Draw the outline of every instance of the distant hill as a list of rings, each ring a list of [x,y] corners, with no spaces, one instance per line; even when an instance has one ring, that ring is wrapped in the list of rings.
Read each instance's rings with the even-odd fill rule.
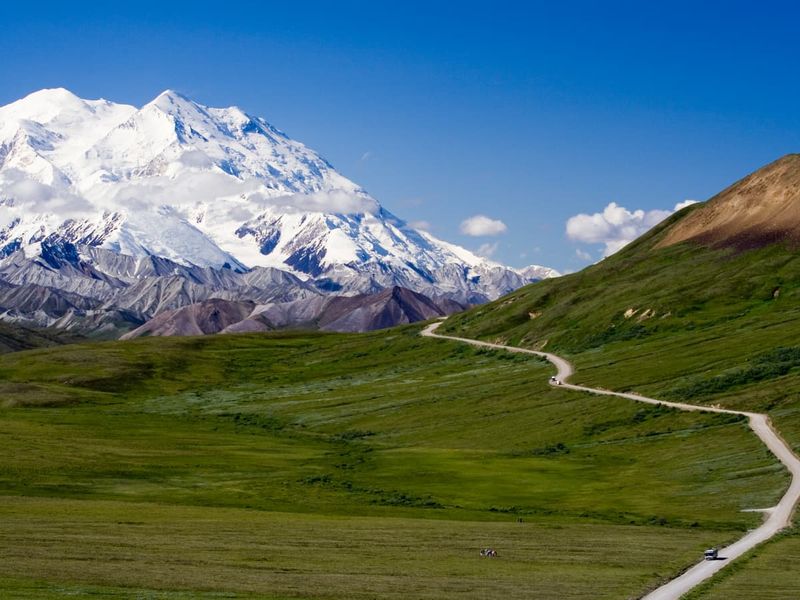
[[[781,432],[800,452],[800,252],[797,241],[800,207],[800,158],[792,154],[753,173],[706,202],[685,208],[616,254],[577,273],[527,286],[494,302],[448,318],[441,330],[452,334],[545,349],[570,356],[578,368],[575,381],[599,387],[635,391],[653,397],[712,404],[768,413]]]
[[[38,330],[0,322],[0,353],[5,353],[44,347],[49,347],[77,341],[78,336],[68,334],[49,330]]]
[[[288,302],[260,305],[252,302],[217,299],[211,299],[161,313],[140,327],[124,335],[121,339],[130,339],[143,336],[183,336],[222,333],[240,333],[266,331],[291,327],[346,332],[370,331],[444,316],[463,310],[465,306],[449,299],[434,300],[423,295],[401,287],[394,287],[377,293],[348,296],[315,297]]]

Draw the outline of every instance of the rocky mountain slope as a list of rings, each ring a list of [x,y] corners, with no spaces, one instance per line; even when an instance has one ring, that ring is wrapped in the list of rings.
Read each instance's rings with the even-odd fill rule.
[[[121,339],[130,339],[142,336],[181,336],[202,335],[223,332],[227,327],[247,319],[252,313],[256,305],[251,302],[245,302],[216,299],[210,299],[202,302],[163,312],[144,325],[124,335]],[[263,328],[258,329],[264,331],[271,329],[266,322]]]
[[[152,256],[139,258],[121,255],[107,249],[85,246],[79,247],[67,242],[46,240],[41,243],[38,255],[27,256],[23,251],[15,252],[0,263],[0,318],[6,321],[109,335],[137,327],[161,312],[212,298],[249,301],[262,303],[281,302],[321,296],[320,290],[287,272],[270,268],[256,268],[244,272],[225,269],[182,265],[166,259]]]
[[[26,311],[14,303],[2,305],[7,316],[47,324],[60,314],[54,303],[79,311],[133,311],[133,321],[150,318],[156,312],[213,296],[262,302],[277,291],[276,281],[261,282],[265,273],[279,282],[288,296],[312,293],[346,295],[377,292],[395,285],[468,303],[483,302],[556,272],[540,266],[517,272],[413,228],[386,210],[363,189],[337,172],[324,158],[263,120],[233,107],[221,109],[204,106],[169,90],[141,108],[99,100],[84,100],[63,89],[42,90],[0,109],[0,279],[12,285],[37,285],[51,291],[40,291],[42,310]],[[253,293],[241,296],[243,286]]]
[[[160,313],[147,323],[124,335],[123,340],[144,336],[181,336],[220,333],[239,333],[267,331],[291,326],[329,331],[349,332],[368,331],[445,316],[463,310],[464,306],[447,299],[436,301],[405,288],[394,287],[377,293],[351,296],[321,296],[289,302],[258,305],[252,302],[212,299]]]
[[[687,240],[713,247],[757,248],[782,241],[798,246],[800,242],[800,154],[790,154],[749,175],[710,199],[704,206],[671,227],[657,247],[665,247]]]

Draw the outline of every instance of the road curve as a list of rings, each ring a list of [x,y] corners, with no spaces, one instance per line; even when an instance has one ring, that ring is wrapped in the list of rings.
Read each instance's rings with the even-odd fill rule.
[[[557,368],[557,377],[563,388],[597,394],[616,396],[644,403],[668,406],[682,410],[743,415],[748,418],[750,428],[788,470],[792,477],[790,486],[776,507],[770,510],[763,524],[732,544],[719,550],[720,559],[700,562],[667,583],[646,595],[643,600],[676,600],[743,554],[790,525],[793,509],[800,498],[800,461],[772,426],[766,414],[747,412],[675,402],[662,401],[630,393],[623,393],[569,384],[565,380],[574,373],[573,367],[568,361],[554,354],[434,333],[442,322],[438,321],[428,326],[421,332],[423,336],[456,341],[482,347],[500,349],[516,353],[531,354],[545,358]]]

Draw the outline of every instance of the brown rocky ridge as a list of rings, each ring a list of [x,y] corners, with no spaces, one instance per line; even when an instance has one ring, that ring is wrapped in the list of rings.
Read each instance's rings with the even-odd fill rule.
[[[665,247],[687,241],[714,248],[732,248],[743,250],[762,247],[782,241],[794,248],[800,247],[800,154],[789,154],[747,176],[713,197],[700,206],[688,209],[688,214],[669,228],[656,247]]]

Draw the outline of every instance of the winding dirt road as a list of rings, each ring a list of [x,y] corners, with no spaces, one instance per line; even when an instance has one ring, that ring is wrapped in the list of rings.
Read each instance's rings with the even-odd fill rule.
[[[682,410],[743,415],[748,418],[750,428],[789,471],[792,476],[791,484],[777,506],[765,511],[768,516],[763,524],[732,544],[719,550],[719,559],[700,562],[667,583],[644,596],[644,600],[676,600],[740,556],[788,526],[795,506],[800,498],[800,459],[796,456],[773,428],[767,415],[690,404],[662,401],[630,393],[622,393],[569,384],[565,380],[575,372],[572,365],[564,359],[554,354],[434,333],[442,322],[435,322],[421,332],[422,336],[451,340],[478,346],[505,350],[509,352],[531,354],[545,358],[557,368],[557,378],[563,388],[603,395],[616,396],[644,403],[668,406]]]

